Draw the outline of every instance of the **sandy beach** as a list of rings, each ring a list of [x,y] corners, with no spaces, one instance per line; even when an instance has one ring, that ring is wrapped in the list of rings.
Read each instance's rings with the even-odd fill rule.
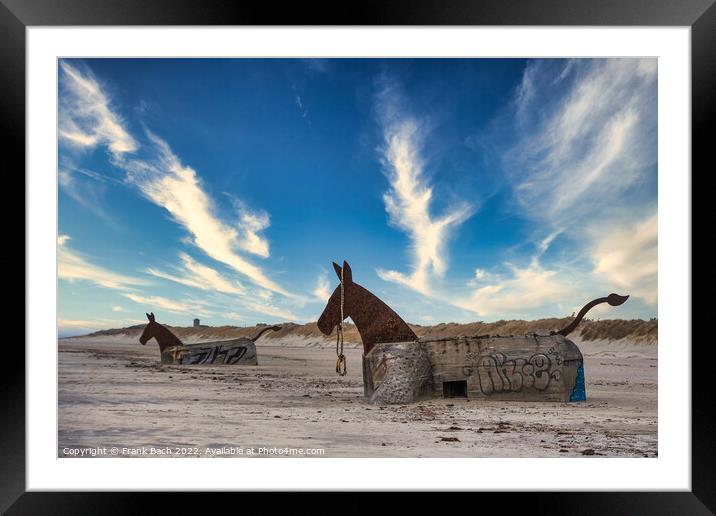
[[[259,366],[183,366],[159,365],[159,350],[153,341],[142,347],[135,339],[119,336],[61,339],[58,343],[58,457],[89,456],[211,456],[430,457],[655,457],[657,453],[657,345],[622,340],[585,342],[575,339],[585,357],[587,401],[580,403],[488,402],[464,399],[435,399],[414,404],[379,407],[364,402],[361,374],[361,348],[355,343],[346,346],[348,376],[335,375],[335,350],[328,345],[300,339],[260,339],[257,343]]]

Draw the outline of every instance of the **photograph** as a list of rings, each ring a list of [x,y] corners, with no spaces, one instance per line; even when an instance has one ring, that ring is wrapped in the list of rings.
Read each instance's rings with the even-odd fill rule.
[[[658,120],[658,57],[60,57],[56,58],[57,230],[57,458],[572,458],[658,459]]]

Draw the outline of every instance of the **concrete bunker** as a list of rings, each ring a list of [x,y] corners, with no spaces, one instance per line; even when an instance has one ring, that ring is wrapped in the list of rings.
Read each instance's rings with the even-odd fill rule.
[[[444,380],[442,386],[443,398],[467,398],[467,380]]]
[[[148,321],[139,339],[140,344],[145,345],[151,339],[155,339],[159,347],[161,363],[179,365],[201,365],[205,364],[218,365],[258,365],[255,341],[266,332],[281,330],[280,326],[268,326],[263,328],[252,338],[243,337],[231,340],[185,344],[167,327],[156,322],[154,312],[146,313]],[[194,321],[198,323],[198,318]]]
[[[365,288],[353,282],[351,267],[344,261],[343,266],[333,263],[340,282],[331,296],[317,323],[319,329],[328,336],[336,328],[340,340],[343,320],[351,316],[362,339],[364,348],[363,365],[364,394],[371,404],[404,404],[428,398],[467,398],[524,401],[572,402],[586,400],[583,356],[577,346],[565,337],[575,328],[590,309],[601,303],[617,306],[622,304],[630,297],[614,294],[596,299],[585,305],[571,323],[562,330],[543,335],[537,334],[502,336],[496,335],[462,336],[434,339],[426,338],[420,339],[398,314]],[[337,346],[339,361],[344,359]],[[344,374],[341,368],[337,367],[337,373]]]

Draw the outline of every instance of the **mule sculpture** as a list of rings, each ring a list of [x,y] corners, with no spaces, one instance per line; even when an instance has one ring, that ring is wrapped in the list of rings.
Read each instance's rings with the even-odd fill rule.
[[[161,364],[201,364],[258,365],[255,341],[264,333],[271,330],[276,331],[280,330],[280,326],[270,326],[262,329],[256,336],[251,339],[243,337],[231,340],[192,344],[186,345],[167,328],[155,321],[154,312],[146,314],[149,321],[138,341],[145,346],[148,340],[155,337],[160,349]]]
[[[579,323],[592,307],[605,302],[612,306],[622,305],[630,297],[612,294],[607,297],[596,299],[585,306],[571,324],[559,331],[545,335],[531,334],[519,336],[482,335],[478,336],[434,339],[419,338],[398,314],[365,288],[354,282],[350,265],[344,261],[343,267],[332,263],[341,282],[331,296],[317,323],[321,332],[328,335],[342,323],[341,315],[352,318],[363,342],[363,370],[364,394],[371,404],[407,403],[430,397],[458,397],[534,401],[586,401],[583,358],[577,346],[566,337]]]

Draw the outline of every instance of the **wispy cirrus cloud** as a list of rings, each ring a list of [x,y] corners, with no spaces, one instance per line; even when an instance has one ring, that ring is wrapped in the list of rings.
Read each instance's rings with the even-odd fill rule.
[[[517,145],[509,153],[508,166],[515,183],[515,193],[526,214],[549,228],[561,230],[579,242],[585,253],[592,256],[595,274],[608,280],[614,288],[626,289],[650,304],[656,304],[657,238],[656,210],[651,197],[639,193],[644,186],[656,182],[657,138],[657,59],[614,59],[559,62],[535,61],[526,69],[521,89],[534,91],[532,95],[517,97],[517,109],[534,115],[522,122]],[[540,110],[533,109],[537,99],[546,97],[546,91],[554,86],[553,75],[559,70],[558,80],[564,82],[563,93],[554,104]]]
[[[411,239],[412,271],[408,274],[392,270],[378,269],[378,275],[384,280],[399,283],[429,296],[432,292],[431,277],[443,277],[447,268],[447,242],[453,230],[473,214],[474,208],[466,202],[456,202],[440,216],[432,214],[433,189],[425,175],[421,149],[424,144],[425,130],[416,119],[405,114],[395,84],[387,82],[378,95],[378,110],[383,130],[384,144],[382,151],[382,161],[390,187],[383,197],[390,224],[404,232]]]
[[[594,60],[538,60],[530,62],[525,70],[522,83],[515,94],[514,104],[515,124],[514,145],[504,151],[503,158],[506,172],[513,182],[515,196],[525,213],[534,219],[554,227],[565,227],[583,220],[621,203],[631,188],[645,182],[645,170],[656,163],[656,90],[657,70],[656,59],[598,59]]]
[[[58,171],[58,184],[62,191],[80,205],[101,219],[106,223],[112,227],[117,227],[116,222],[104,208],[104,196],[107,186],[106,181],[97,174],[68,167],[61,167]]]
[[[127,129],[122,119],[112,108],[109,95],[105,92],[91,72],[61,61],[60,138],[81,147],[107,146],[113,158],[113,164],[126,172],[126,182],[136,186],[146,198],[169,212],[175,221],[188,231],[192,244],[214,259],[227,265],[260,287],[290,297],[295,296],[269,278],[263,269],[242,256],[238,251],[243,251],[263,257],[269,257],[268,241],[258,233],[269,226],[269,215],[261,211],[251,211],[242,203],[239,213],[239,220],[235,222],[228,221],[219,216],[215,201],[207,191],[196,171],[182,163],[165,140],[146,130],[147,143],[144,147],[148,157],[142,159],[129,157],[140,145]]]
[[[58,238],[58,274],[59,278],[71,281],[81,280],[88,281],[105,288],[117,290],[123,290],[149,284],[148,282],[139,278],[116,273],[100,266],[93,264],[84,256],[70,248],[68,244],[71,238],[67,235],[60,235]]]
[[[292,86],[292,91],[293,89],[295,103],[300,113],[302,118],[307,120],[310,125],[310,119],[308,119],[309,112],[305,105],[304,101],[299,92],[296,84],[294,83]]]
[[[287,321],[297,321],[302,319],[289,309],[280,307],[267,303],[262,303],[247,301],[241,305],[247,310],[267,315]]]
[[[224,303],[212,305],[212,309],[216,311],[216,315],[224,317],[228,319],[258,322],[267,322],[261,320],[261,316],[269,316],[272,320],[297,322],[306,320],[295,313],[290,307],[280,306],[268,300],[257,300],[248,296],[242,298],[240,303]]]
[[[135,151],[139,145],[124,127],[124,122],[111,107],[109,98],[104,92],[96,79],[89,70],[81,70],[65,61],[60,61],[61,72],[59,80],[60,95],[59,110],[59,137],[68,144],[80,148],[94,147],[101,144],[106,146],[115,157]]]
[[[75,330],[98,330],[102,328],[115,327],[119,327],[146,322],[138,319],[98,319],[94,320],[72,319],[58,317],[57,322],[60,331]]]
[[[508,273],[499,279],[478,284],[474,278],[467,284],[475,288],[471,297],[460,302],[462,306],[483,315],[510,313],[510,307],[536,308],[557,303],[577,306],[587,300],[580,297],[606,294],[596,290],[610,287],[616,290],[625,289],[649,303],[656,304],[656,216],[651,197],[642,191],[656,180],[656,89],[657,71],[655,59],[599,59],[595,60],[535,60],[528,64],[513,99],[512,109],[497,125],[511,127],[513,145],[503,150],[503,166],[510,181],[521,215],[537,224],[535,233],[544,235],[534,244],[537,250],[528,266],[520,268],[506,264]],[[570,239],[584,257],[591,259],[595,267],[570,276],[561,263],[542,264],[540,258],[560,234]]]
[[[132,293],[124,293],[123,295],[132,301],[138,304],[144,305],[148,307],[157,307],[171,312],[182,313],[196,313],[196,306],[192,305],[192,304],[179,302],[160,296],[149,296]]]
[[[508,277],[487,277],[480,275],[480,280],[486,280],[467,298],[457,300],[455,305],[485,317],[500,316],[526,317],[532,310],[549,305],[556,305],[565,300],[569,301],[573,298],[575,291],[573,283],[563,272],[544,268],[535,257],[526,267],[519,267],[512,265],[508,265],[509,273]]]
[[[316,286],[313,291],[313,294],[316,299],[322,302],[326,302],[330,297],[331,293],[330,289],[330,285],[327,274],[324,272],[322,272],[317,279]]]
[[[146,198],[167,210],[177,222],[185,228],[191,236],[193,244],[212,258],[227,265],[245,276],[257,285],[288,297],[292,295],[268,277],[261,268],[250,262],[239,254],[235,249],[241,247],[239,242],[240,232],[217,216],[213,199],[206,192],[196,171],[190,167],[183,165],[165,141],[148,131],[147,135],[156,150],[156,157],[152,160],[129,160],[124,164],[128,181],[137,186]]]
[[[244,294],[245,288],[237,281],[230,281],[222,276],[218,271],[210,267],[200,263],[187,254],[182,252],[179,256],[182,266],[173,272],[165,272],[151,267],[146,270],[149,274],[197,289],[217,291],[229,294]]]
[[[295,313],[270,302],[271,296],[262,291],[255,293],[246,292],[238,282],[231,282],[219,274],[216,270],[197,262],[185,253],[179,254],[183,267],[173,274],[151,269],[146,272],[155,276],[201,290],[233,295],[219,299],[197,299],[186,295],[179,301],[162,296],[144,294],[141,290],[152,283],[143,279],[116,273],[108,269],[95,265],[86,257],[70,248],[68,242],[72,239],[67,235],[59,235],[58,240],[58,277],[68,281],[88,281],[105,288],[118,291],[121,295],[137,304],[144,305],[144,309],[159,309],[178,314],[198,315],[208,317],[224,311],[238,299],[241,307],[251,314],[261,314],[292,321],[301,320]],[[82,325],[69,322],[62,327],[76,329],[101,327],[107,320],[85,321]],[[131,310],[116,304],[112,308],[112,312],[130,312]]]
[[[238,215],[238,220],[236,224],[238,231],[237,244],[240,249],[263,258],[267,258],[270,256],[269,243],[267,239],[259,234],[270,226],[270,216],[266,211],[250,209],[246,203],[229,194]]]

